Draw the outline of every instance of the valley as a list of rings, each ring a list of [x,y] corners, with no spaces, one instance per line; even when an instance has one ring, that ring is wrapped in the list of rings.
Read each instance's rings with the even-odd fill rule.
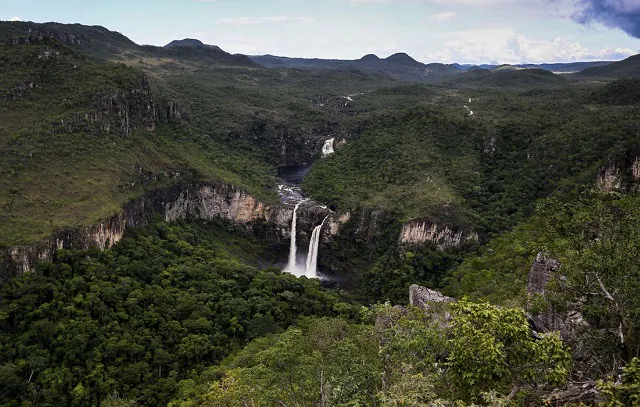
[[[140,45],[107,28],[77,24],[0,22],[0,361],[0,406],[343,406],[516,406],[627,403],[640,353],[639,307],[640,61],[636,55],[618,62],[473,67],[454,64],[423,64],[401,52],[383,59],[371,54],[355,61],[236,55],[194,39],[175,40],[163,47]],[[567,402],[564,391],[578,394]]]

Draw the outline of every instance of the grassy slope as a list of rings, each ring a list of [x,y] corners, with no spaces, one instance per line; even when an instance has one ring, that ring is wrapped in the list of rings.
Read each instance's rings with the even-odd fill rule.
[[[94,129],[75,129],[71,133],[58,124],[61,120],[70,121],[74,116],[95,113],[98,98],[118,92],[127,92],[138,87],[140,72],[114,64],[103,64],[77,54],[57,44],[5,46],[0,47],[2,94],[10,97],[0,105],[0,119],[4,124],[0,133],[1,162],[0,201],[2,212],[0,225],[0,246],[31,242],[49,235],[55,228],[90,224],[106,216],[117,212],[123,203],[142,192],[145,174],[149,174],[160,181],[148,187],[165,184],[175,172],[196,172],[201,178],[222,180],[250,188],[259,196],[269,196],[265,191],[271,184],[269,167],[247,152],[238,151],[207,139],[192,137],[190,126],[161,125],[152,133],[141,127],[127,137]],[[28,90],[21,96],[11,95],[16,85],[34,81],[38,86]],[[54,57],[37,59],[45,52],[60,53]]]
[[[312,104],[313,96],[320,95],[337,100],[340,95],[368,91],[394,82],[387,77],[351,71],[279,71],[247,66],[211,65],[209,60],[149,54],[136,47],[117,48],[119,41],[103,56],[120,63],[110,63],[74,51],[57,41],[45,38],[18,45],[0,45],[0,119],[4,125],[0,128],[0,209],[0,246],[30,243],[46,237],[58,228],[88,225],[119,211],[123,203],[149,189],[192,178],[225,181],[245,188],[264,200],[274,200],[274,176],[280,150],[276,137],[295,137],[299,148],[304,148],[304,140],[318,133],[337,130],[353,122],[353,112],[332,105],[321,107]],[[179,124],[158,124],[152,132],[140,125],[129,137],[108,133],[82,121],[70,133],[63,124],[99,111],[99,98],[117,93],[128,94],[139,87],[141,71],[148,75],[156,105],[162,108],[168,99],[174,101],[189,116]],[[97,27],[85,27],[84,35],[99,33],[92,43],[108,41]],[[17,86],[34,83],[36,87],[17,92]],[[84,31],[75,26],[62,26],[79,35]],[[7,24],[2,24],[0,34],[6,36]],[[110,120],[120,120],[111,113]]]

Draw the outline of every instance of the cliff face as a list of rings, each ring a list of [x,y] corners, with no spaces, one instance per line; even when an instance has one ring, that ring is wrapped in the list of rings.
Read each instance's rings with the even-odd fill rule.
[[[532,322],[536,331],[544,333],[558,331],[563,339],[570,341],[575,339],[577,330],[588,326],[580,311],[580,305],[575,303],[566,303],[566,310],[558,311],[551,301],[546,308],[530,316],[530,322]],[[527,310],[531,312],[536,306],[536,302],[540,300],[548,301],[549,294],[547,291],[547,285],[552,279],[561,266],[559,262],[550,258],[543,253],[539,253],[531,267],[527,279],[526,293],[528,301]],[[562,281],[562,276],[555,276]]]
[[[220,217],[231,220],[244,227],[250,228],[256,223],[266,223],[270,225],[270,232],[274,238],[285,238],[289,233],[289,226],[292,216],[292,208],[276,205],[268,205],[256,199],[244,191],[230,185],[207,183],[185,187],[176,187],[164,190],[156,190],[139,199],[132,201],[125,205],[121,213],[87,228],[60,230],[50,238],[36,244],[7,248],[5,255],[5,262],[0,265],[0,279],[5,279],[21,273],[31,272],[39,261],[52,261],[59,249],[71,249],[86,250],[93,246],[103,251],[121,240],[126,229],[145,226],[152,215],[160,214],[169,222],[189,216],[205,219]],[[307,211],[306,217],[312,223],[314,215]]]
[[[601,191],[608,192],[614,191],[626,193],[635,193],[640,192],[640,145],[623,151],[615,156],[604,166],[600,170],[597,177],[597,183],[598,187]]]
[[[410,305],[426,309],[430,308],[430,304],[437,303],[444,303],[455,302],[455,298],[448,297],[439,292],[419,285],[414,284],[409,287],[409,301]]]
[[[444,225],[439,225],[428,221],[414,220],[403,225],[400,237],[400,243],[409,245],[414,244],[422,244],[426,242],[432,242],[441,250],[452,247],[457,247],[464,243],[478,240],[477,233],[460,228],[454,228]]]
[[[282,205],[269,205],[255,198],[243,190],[228,184],[212,183],[201,183],[188,186],[176,186],[172,188],[152,191],[141,198],[130,202],[124,206],[122,212],[92,226],[78,229],[69,229],[58,231],[50,238],[36,244],[7,248],[5,255],[5,262],[0,265],[0,281],[16,275],[33,271],[37,263],[43,261],[52,261],[59,250],[64,249],[87,250],[92,247],[102,250],[109,248],[123,238],[126,229],[144,227],[152,216],[161,215],[168,222],[191,217],[210,220],[218,217],[230,220],[242,227],[265,234],[265,238],[280,240],[290,239],[290,226],[293,214],[293,207]],[[303,241],[308,240],[314,227],[320,224],[329,213],[326,208],[311,204],[300,206],[298,213],[298,235]],[[323,236],[326,241],[338,233],[340,226],[348,217],[331,214],[328,220],[332,226],[324,228]]]

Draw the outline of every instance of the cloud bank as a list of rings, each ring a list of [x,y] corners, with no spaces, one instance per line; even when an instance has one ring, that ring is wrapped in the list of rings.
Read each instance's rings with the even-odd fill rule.
[[[617,28],[621,29],[631,36],[636,38],[640,38],[640,0],[578,0],[578,9],[572,16],[574,20],[582,24],[587,24],[593,22],[599,22],[610,28]]]
[[[245,25],[276,24],[293,23],[312,23],[314,18],[306,17],[278,16],[274,16],[272,17],[250,17],[228,18],[223,18],[217,21],[219,24],[240,26]]]

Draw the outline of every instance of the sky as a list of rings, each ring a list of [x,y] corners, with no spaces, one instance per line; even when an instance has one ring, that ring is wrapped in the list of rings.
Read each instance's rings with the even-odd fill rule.
[[[421,62],[466,63],[540,63],[622,59],[640,52],[640,0],[108,0],[0,0],[0,20],[49,21],[98,25],[120,32],[139,44],[164,45],[175,39],[196,38],[208,44],[217,45],[228,52],[252,55],[268,54],[293,57],[340,59],[356,59],[371,53],[383,57],[399,52],[405,52]]]

